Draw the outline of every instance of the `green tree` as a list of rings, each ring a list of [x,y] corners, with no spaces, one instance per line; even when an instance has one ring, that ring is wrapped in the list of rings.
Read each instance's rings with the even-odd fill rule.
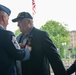
[[[17,36],[21,33],[19,29],[18,28],[15,32],[15,36]]]
[[[66,48],[65,46],[66,53],[68,49],[69,40],[70,41],[69,37],[70,33],[69,30],[67,30],[66,26],[68,25],[66,24],[63,25],[65,26],[61,25],[63,24],[52,20],[47,22],[45,22],[47,23],[40,28],[40,29],[47,32],[49,35],[49,36],[52,40],[59,51],[59,52],[62,58],[63,56],[64,58],[64,49],[62,45],[62,43],[66,42]]]

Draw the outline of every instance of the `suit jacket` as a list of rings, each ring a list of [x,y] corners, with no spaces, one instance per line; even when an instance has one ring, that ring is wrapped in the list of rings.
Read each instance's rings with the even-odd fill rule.
[[[14,34],[12,32],[5,30],[0,26],[0,75],[16,75],[16,70],[15,66],[16,68],[15,64],[15,60],[22,60],[25,55],[25,51],[23,50],[18,50],[18,47],[15,40],[14,42],[13,39]]]
[[[50,75],[50,63],[55,74],[56,75],[65,75],[65,69],[62,62],[60,57],[55,46],[52,41],[48,36],[48,34],[44,31],[39,30],[35,28],[33,28],[29,36],[31,37],[29,37],[30,41],[28,40],[30,43],[31,48],[32,46],[31,56],[30,54],[30,59],[26,61],[24,61],[21,63],[22,67],[22,75]],[[18,40],[20,37],[19,35]],[[27,43],[28,45],[28,42]]]

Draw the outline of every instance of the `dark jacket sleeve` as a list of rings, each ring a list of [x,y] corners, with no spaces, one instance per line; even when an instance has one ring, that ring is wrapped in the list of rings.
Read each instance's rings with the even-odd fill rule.
[[[44,50],[43,48],[45,56],[47,57],[51,65],[55,75],[65,75],[65,69],[60,56],[58,53],[56,48],[52,41],[49,37],[47,33],[46,32],[42,34],[42,37],[43,41],[42,42],[43,46]]]
[[[18,41],[14,41],[14,43],[12,42],[13,38],[14,37],[15,37],[13,33],[9,31],[7,32],[6,32],[5,36],[6,34],[6,38],[5,40],[4,38],[5,42],[4,46],[5,45],[4,47],[6,48],[6,52],[10,55],[11,58],[18,60],[22,60],[25,55],[25,51],[17,48],[14,44],[18,43],[16,42]]]
[[[67,70],[67,75],[70,75],[74,73],[75,71],[76,73],[76,59],[75,61]]]

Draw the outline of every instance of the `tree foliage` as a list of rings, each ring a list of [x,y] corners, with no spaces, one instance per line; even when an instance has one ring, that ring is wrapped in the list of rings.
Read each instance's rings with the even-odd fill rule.
[[[52,40],[59,51],[60,54],[63,58],[64,56],[64,46],[61,46],[63,45],[61,44],[66,42],[65,50],[68,50],[67,47],[68,49],[68,45],[70,40],[69,36],[70,34],[69,30],[67,30],[66,26],[68,25],[64,24],[64,26],[60,23],[52,20],[47,22],[45,22],[47,23],[40,28],[40,29],[47,32],[49,35],[49,36]]]
[[[19,29],[15,31],[15,36],[17,36],[21,33]]]

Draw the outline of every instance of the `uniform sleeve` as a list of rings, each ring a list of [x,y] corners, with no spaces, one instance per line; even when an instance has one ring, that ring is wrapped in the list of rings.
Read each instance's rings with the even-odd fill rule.
[[[25,47],[25,53],[26,51],[25,56],[22,61],[28,60],[30,57],[30,50],[29,49]]]
[[[11,32],[9,32],[6,37],[5,44],[5,48],[7,49],[5,49],[10,57],[13,59],[20,60],[24,60],[22,59],[26,58],[27,54],[25,53],[27,53],[26,49],[24,50],[21,49],[13,33]],[[29,51],[29,53],[30,53],[30,52]]]
[[[42,43],[43,48],[44,52],[43,50],[45,56],[46,56],[49,61],[51,65],[55,75],[65,75],[65,69],[60,56],[58,53],[56,48],[52,41],[49,37],[47,33],[46,32],[42,34],[42,40],[43,38]]]

